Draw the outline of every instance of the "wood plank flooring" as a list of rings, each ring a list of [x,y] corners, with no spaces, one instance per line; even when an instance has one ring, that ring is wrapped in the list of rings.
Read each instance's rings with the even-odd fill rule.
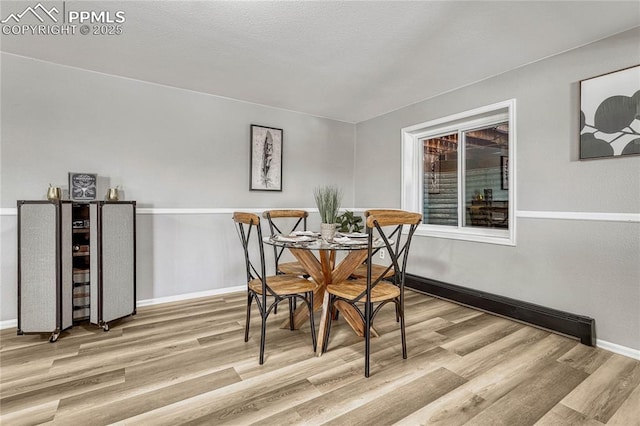
[[[400,337],[392,305],[382,309],[374,325],[381,336],[372,340],[371,378],[364,378],[363,343],[340,318],[332,327],[329,351],[319,358],[313,355],[308,324],[296,332],[278,328],[287,314],[284,308],[269,321],[264,366],[258,364],[260,326],[254,306],[249,343],[243,341],[246,295],[241,293],[140,308],[136,316],[112,323],[108,332],[86,323],[64,332],[56,343],[48,343],[48,335],[16,336],[14,328],[0,332],[0,425],[54,424],[59,425],[245,425],[257,423],[264,425],[419,425],[640,425],[640,361],[582,345],[574,340],[408,290],[406,312],[409,359],[401,358]]]

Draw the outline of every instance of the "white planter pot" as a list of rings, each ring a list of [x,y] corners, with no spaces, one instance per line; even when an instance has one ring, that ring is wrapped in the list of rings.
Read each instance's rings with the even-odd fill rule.
[[[321,223],[321,238],[326,241],[331,241],[334,237],[336,233],[336,224],[334,223]]]

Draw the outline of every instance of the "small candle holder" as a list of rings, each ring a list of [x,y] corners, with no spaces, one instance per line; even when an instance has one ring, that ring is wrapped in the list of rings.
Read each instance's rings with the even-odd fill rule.
[[[109,188],[106,195],[106,200],[109,201],[118,201],[119,197],[118,186],[114,187],[116,188]]]
[[[57,187],[53,187],[50,183],[48,190],[47,191],[47,199],[51,201],[59,200],[61,199],[61,195],[62,193],[61,188]]]

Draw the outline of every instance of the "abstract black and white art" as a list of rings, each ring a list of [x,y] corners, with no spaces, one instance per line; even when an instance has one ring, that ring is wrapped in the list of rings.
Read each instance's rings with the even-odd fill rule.
[[[96,199],[97,191],[97,174],[91,173],[79,173],[69,172],[69,194],[71,200],[82,201],[90,201]]]
[[[640,65],[580,81],[580,159],[599,158],[640,154]]]
[[[282,158],[283,130],[281,129],[256,125],[251,125],[250,168],[250,190],[269,191],[282,191]]]

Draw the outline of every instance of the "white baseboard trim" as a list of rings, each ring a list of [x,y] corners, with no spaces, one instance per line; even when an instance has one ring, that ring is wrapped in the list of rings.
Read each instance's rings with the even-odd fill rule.
[[[596,339],[596,347],[607,350],[614,353],[632,358],[640,361],[640,350],[638,350],[627,347],[609,342],[598,339]]]
[[[149,306],[166,303],[181,301],[198,298],[227,294],[246,290],[247,286],[245,284],[241,286],[229,287],[199,292],[190,293],[151,299],[141,300],[136,303],[137,307]]]
[[[10,328],[17,328],[17,319],[12,319],[8,320],[0,321],[0,330]]]
[[[158,298],[142,300],[136,302],[136,307],[149,306],[186,300],[226,294],[244,291],[247,289],[246,285],[240,285],[242,286],[229,287],[199,292],[190,293]],[[0,321],[0,329],[17,328],[17,319],[11,319],[9,320]]]

